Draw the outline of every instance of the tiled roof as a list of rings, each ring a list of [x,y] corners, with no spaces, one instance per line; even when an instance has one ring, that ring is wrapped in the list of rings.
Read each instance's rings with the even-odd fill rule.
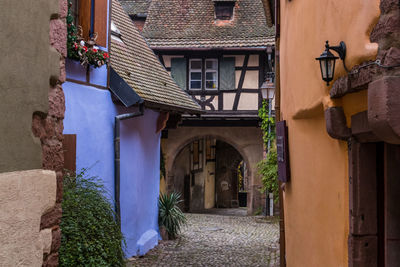
[[[199,112],[201,109],[199,105],[175,83],[153,52],[148,46],[143,38],[138,31],[129,17],[124,11],[118,1],[112,1],[112,10],[111,19],[121,33],[123,43],[112,38],[110,52],[111,66],[135,91],[148,105],[161,105],[173,109]]]
[[[121,2],[120,3],[127,14],[131,15],[146,14],[151,2],[151,0],[119,0]]]
[[[152,0],[148,13],[147,19],[142,34],[152,48],[173,48],[186,47],[201,48],[246,47],[262,47],[274,44],[274,27],[267,27],[266,17],[263,5],[262,0],[236,0],[233,20],[229,22],[215,21],[214,0]]]

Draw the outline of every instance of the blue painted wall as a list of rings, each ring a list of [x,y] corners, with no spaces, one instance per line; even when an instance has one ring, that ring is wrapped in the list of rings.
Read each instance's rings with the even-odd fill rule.
[[[64,134],[77,134],[77,157],[76,161],[77,171],[79,171],[83,168],[91,168],[88,172],[89,175],[98,176],[103,182],[109,192],[111,197],[114,198],[114,144],[113,146],[114,134],[113,130],[114,124],[114,118],[116,115],[116,109],[111,100],[110,91],[104,90],[69,82],[65,82],[63,86],[66,102],[66,109],[64,123]]]
[[[128,257],[135,255],[142,255],[157,244],[158,240],[158,204],[160,173],[160,133],[156,133],[156,124],[159,113],[145,108],[144,116],[128,120],[122,121],[121,126],[121,221],[122,228],[127,244],[127,249],[126,253]]]
[[[160,174],[160,134],[156,132],[156,124],[159,113],[145,108],[144,116],[122,121],[121,126],[121,194],[120,198],[121,208],[121,227],[127,243],[126,256],[142,255],[158,244],[158,202]],[[117,114],[133,112],[137,109],[117,107],[112,102],[109,90],[103,90],[66,81],[63,85],[66,101],[66,109],[64,123],[64,134],[77,134],[77,170],[94,166],[88,171],[88,175],[99,176],[113,200],[114,196],[114,119]]]

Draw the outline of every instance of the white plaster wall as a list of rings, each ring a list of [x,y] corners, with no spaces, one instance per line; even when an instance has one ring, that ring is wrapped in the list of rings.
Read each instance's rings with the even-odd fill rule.
[[[258,67],[259,65],[259,55],[250,55],[249,58],[248,66],[251,67]]]
[[[238,110],[257,110],[258,104],[258,94],[254,93],[242,93],[240,97],[240,98],[238,106]]]
[[[257,71],[247,70],[245,76],[244,82],[243,84],[243,88],[250,89],[258,89],[259,87],[259,71]]]
[[[0,254],[0,266],[33,266],[42,266],[44,252],[50,253],[51,244],[52,240],[51,229],[45,229],[40,232],[40,226],[41,216],[55,205],[56,197],[56,175],[54,171],[36,170],[28,170],[30,171],[9,172],[0,174],[0,239],[1,243]]]
[[[234,101],[236,94],[237,93],[224,93],[223,104],[223,110],[232,110],[233,108]]]

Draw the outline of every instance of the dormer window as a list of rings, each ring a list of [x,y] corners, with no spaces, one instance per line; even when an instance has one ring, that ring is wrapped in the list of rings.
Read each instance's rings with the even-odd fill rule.
[[[116,40],[120,42],[124,42],[122,40],[122,35],[120,31],[117,27],[113,21],[111,21],[111,26],[110,24],[111,32],[111,38],[114,40]]]
[[[214,0],[215,12],[215,18],[218,20],[232,20],[234,11],[235,1],[228,1]]]

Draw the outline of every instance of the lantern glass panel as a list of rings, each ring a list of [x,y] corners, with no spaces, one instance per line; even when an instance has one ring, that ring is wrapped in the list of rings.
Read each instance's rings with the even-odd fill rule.
[[[320,61],[320,65],[322,77],[325,80],[327,77],[327,68],[326,61],[325,59],[321,59]]]
[[[328,79],[333,79],[334,73],[335,63],[335,59],[328,59],[327,62],[327,70],[328,74],[327,72]]]

